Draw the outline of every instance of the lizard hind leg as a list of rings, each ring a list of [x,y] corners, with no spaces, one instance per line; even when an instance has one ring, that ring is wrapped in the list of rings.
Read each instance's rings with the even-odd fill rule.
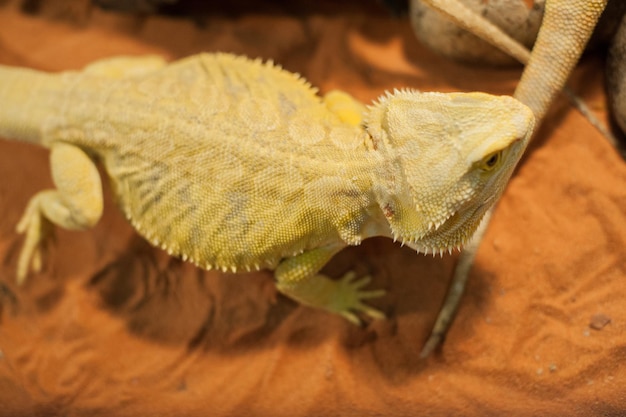
[[[381,312],[367,305],[363,301],[368,299],[380,297],[385,294],[385,290],[362,290],[371,281],[369,276],[356,279],[356,274],[351,271],[338,280],[332,280],[318,272],[339,249],[328,247],[322,247],[301,254],[283,261],[275,271],[277,289],[285,295],[303,304],[325,310],[340,315],[354,324],[359,325],[360,321],[356,313],[361,313],[375,319],[382,319],[386,316]]]
[[[18,261],[17,278],[18,284],[23,283],[30,267],[37,272],[41,269],[41,246],[45,239],[48,222],[70,230],[80,230],[93,226],[101,216],[103,208],[102,186],[98,171],[92,160],[78,147],[63,143],[52,145],[50,157],[53,180],[57,188],[38,192],[30,201],[22,217],[17,226],[17,231],[26,235],[24,244],[20,253]]]

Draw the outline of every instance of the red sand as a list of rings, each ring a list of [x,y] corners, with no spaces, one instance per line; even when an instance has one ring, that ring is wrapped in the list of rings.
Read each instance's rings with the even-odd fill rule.
[[[417,357],[441,305],[456,257],[424,257],[381,238],[341,253],[325,269],[335,277],[352,268],[375,276],[372,286],[386,288],[389,294],[374,303],[391,317],[360,329],[335,316],[299,306],[275,292],[270,271],[235,276],[201,271],[152,248],[135,234],[113,203],[107,187],[105,215],[95,229],[85,232],[57,231],[44,273],[31,276],[24,288],[14,285],[17,253],[23,240],[13,230],[30,196],[51,185],[46,149],[0,140],[0,306],[0,416],[331,416],[459,415],[472,416],[617,416],[626,414],[626,163],[585,120],[561,99],[553,107],[500,204],[481,249],[457,318],[441,351],[424,361]],[[323,92],[339,87],[367,102],[393,87],[412,87],[424,90],[479,90],[502,94],[511,93],[520,72],[461,67],[435,55],[417,43],[406,20],[395,20],[372,5],[360,11],[358,3],[334,7],[328,2],[310,10],[279,13],[279,6],[257,6],[237,13],[211,13],[199,27],[189,19],[123,15],[88,7],[88,1],[29,1],[30,14],[20,10],[19,1],[5,1],[0,9],[0,63],[49,70],[77,69],[94,60],[112,55],[157,53],[173,59],[202,51],[227,51],[271,59],[305,76]],[[605,114],[601,59],[591,56],[580,65],[570,85],[604,118]]]

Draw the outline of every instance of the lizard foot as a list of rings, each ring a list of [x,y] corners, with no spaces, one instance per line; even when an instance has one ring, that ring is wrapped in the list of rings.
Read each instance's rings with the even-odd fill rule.
[[[355,272],[349,272],[337,281],[320,274],[312,275],[305,279],[293,282],[277,281],[277,289],[289,297],[303,304],[325,310],[342,316],[353,324],[360,325],[361,321],[357,314],[363,314],[374,319],[384,319],[385,315],[380,311],[365,304],[364,300],[380,297],[385,294],[385,290],[362,290],[371,282],[371,277],[367,276],[356,279]]]
[[[26,235],[24,244],[18,259],[17,283],[22,285],[31,267],[34,272],[40,271],[42,266],[43,244],[50,233],[54,224],[69,230],[81,230],[92,226],[97,222],[101,215],[103,207],[101,182],[98,171],[90,157],[80,148],[64,143],[58,143],[51,147],[50,160],[52,171],[52,177],[57,188],[41,191],[32,197],[22,217],[17,226],[17,232]]]
[[[355,312],[362,313],[374,319],[384,319],[385,315],[380,311],[363,303],[364,300],[381,297],[385,294],[385,290],[363,290],[371,281],[371,277],[366,275],[356,280],[356,273],[350,271],[343,276],[339,281],[331,281],[336,284],[336,288],[333,292],[332,302],[325,308],[340,315],[356,325],[360,325],[361,321]]]
[[[303,304],[325,310],[342,316],[353,324],[360,325],[361,321],[357,314],[362,314],[375,319],[382,319],[386,316],[378,310],[365,304],[365,300],[380,297],[385,294],[385,290],[363,290],[372,281],[369,276],[362,277],[357,280],[355,272],[349,272],[338,280],[333,280],[317,271],[341,248],[331,246],[318,248],[284,260],[277,268],[275,272],[277,290],[285,295]]]
[[[18,233],[26,235],[24,244],[21,251],[18,259],[17,280],[17,284],[23,284],[30,269],[36,272],[40,272],[42,265],[42,245],[50,233],[50,228],[45,219],[41,216],[39,207],[40,203],[40,195],[36,195],[29,203],[22,217],[17,225],[16,230]]]

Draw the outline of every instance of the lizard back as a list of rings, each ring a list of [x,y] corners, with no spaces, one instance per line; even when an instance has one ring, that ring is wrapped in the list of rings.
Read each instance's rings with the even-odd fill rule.
[[[144,75],[114,79],[81,73],[67,79],[63,104],[44,124],[43,142],[64,141],[74,143],[90,151],[102,160],[111,179],[120,207],[138,231],[154,244],[205,267],[235,268],[273,267],[280,259],[311,248],[339,241],[358,242],[359,223],[372,203],[365,196],[371,169],[362,129],[343,122],[328,109],[314,89],[297,76],[266,63],[225,54],[204,54],[179,61]]]

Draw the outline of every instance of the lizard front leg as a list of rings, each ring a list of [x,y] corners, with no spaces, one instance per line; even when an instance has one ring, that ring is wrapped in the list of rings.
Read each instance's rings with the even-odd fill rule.
[[[324,95],[324,102],[327,108],[336,115],[337,115],[342,122],[347,123],[353,126],[359,126],[362,122],[363,116],[366,110],[366,106],[347,93],[339,90],[333,90]]]
[[[278,290],[285,295],[303,304],[338,314],[357,325],[361,322],[355,313],[363,313],[375,319],[380,319],[385,317],[383,313],[363,303],[363,300],[379,297],[385,294],[384,290],[362,290],[372,280],[367,276],[355,280],[356,274],[352,272],[347,273],[338,281],[333,280],[317,272],[342,248],[336,244],[311,250],[281,262],[275,271],[276,285]]]
[[[63,143],[52,145],[50,157],[53,181],[57,188],[39,192],[31,199],[17,227],[17,232],[26,234],[26,238],[18,260],[17,278],[18,284],[24,283],[29,267],[36,271],[41,269],[41,245],[46,236],[46,222],[50,222],[66,229],[79,230],[91,227],[100,219],[103,209],[102,187],[99,174],[93,162],[86,153],[76,146]]]

